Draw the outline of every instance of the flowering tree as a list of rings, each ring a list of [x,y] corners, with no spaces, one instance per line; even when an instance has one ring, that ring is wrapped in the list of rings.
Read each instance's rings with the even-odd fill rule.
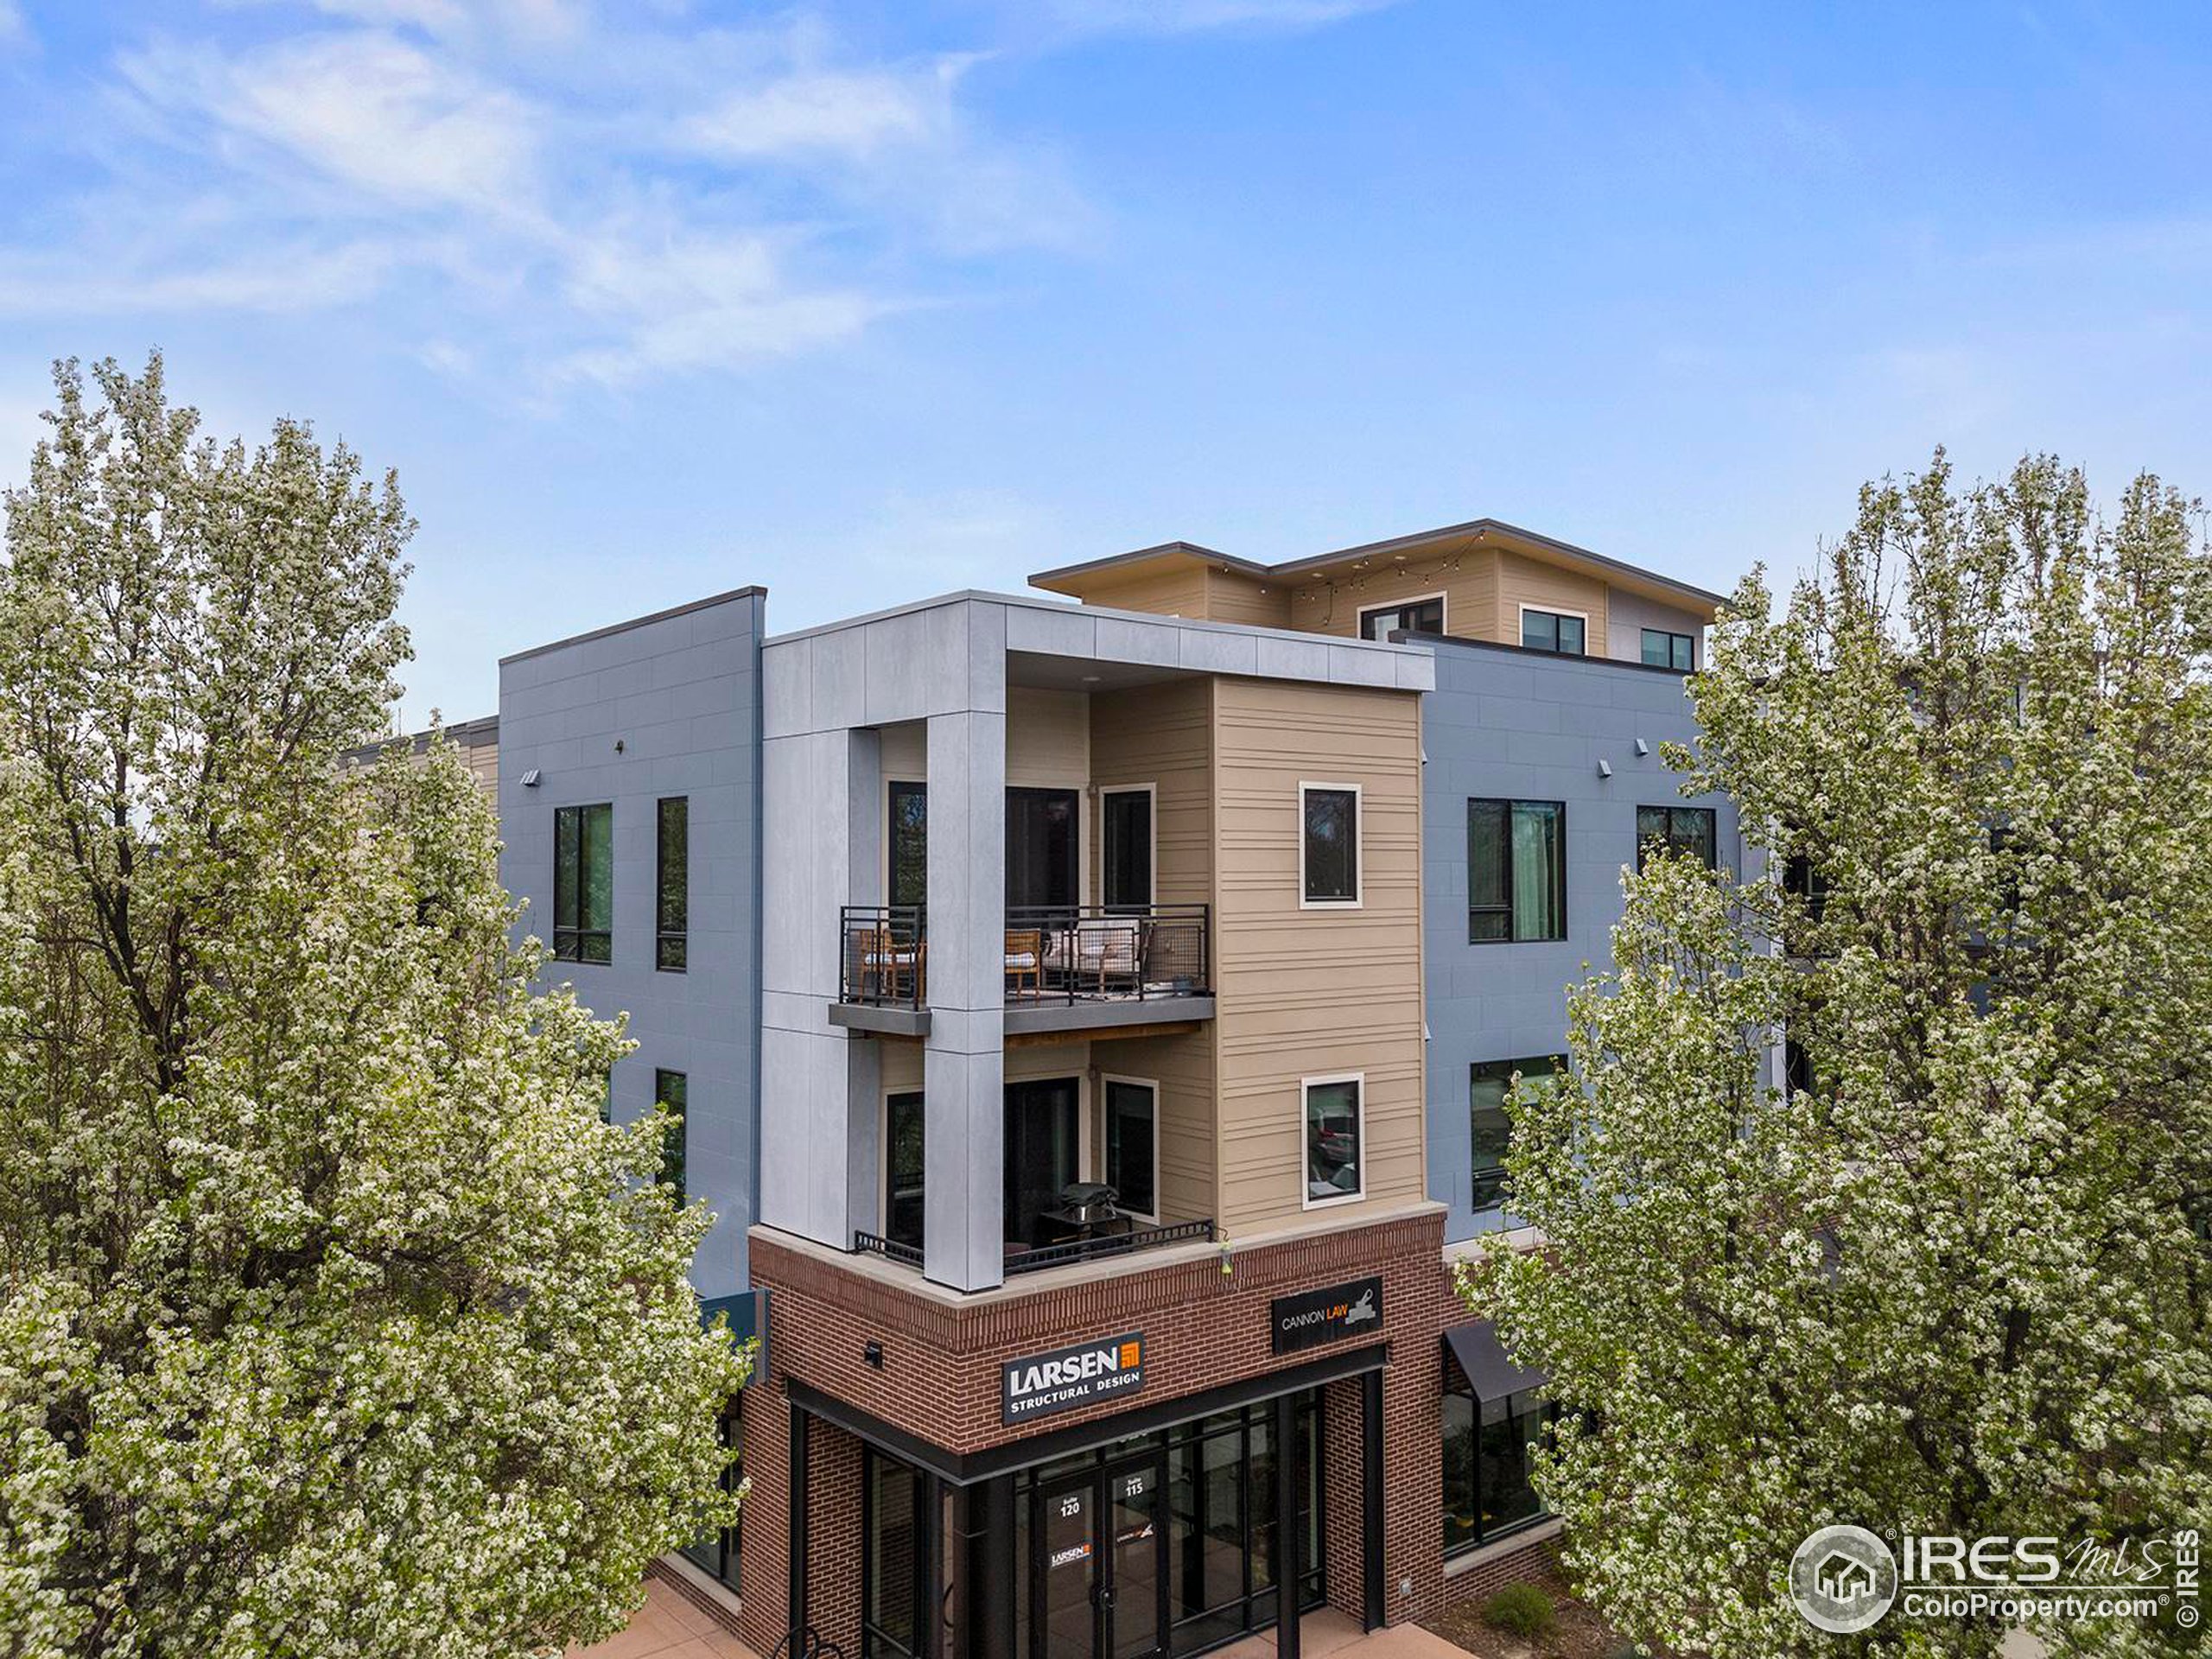
[[[1519,1352],[1547,1367],[1565,1414],[1536,1478],[1566,1525],[1567,1567],[1611,1619],[1637,1638],[1720,1656],[1834,1651],[1790,1607],[1786,1564],[1809,1530],[1838,1521],[1898,1533],[2140,1540],[2212,1516],[2212,559],[2190,534],[2190,505],[2145,476],[2099,522],[2080,474],[2032,459],[2001,484],[1957,490],[1942,454],[1926,474],[1864,490],[1856,526],[1777,614],[1756,573],[1715,626],[1709,669],[1690,682],[1702,730],[1684,789],[1726,791],[1773,874],[1763,880],[1656,855],[1628,887],[1614,969],[1571,993],[1571,1044],[1583,1091],[1519,1091],[1508,1169],[1515,1210],[1543,1232],[1546,1249],[1486,1254],[1467,1287]],[[2003,1634],[1994,1624],[1910,1621],[1892,1611],[1865,1651],[1988,1654]],[[2144,1622],[2063,1632],[2071,1648],[2164,1652],[2176,1632]]]
[[[619,1029],[533,982],[543,957],[510,943],[515,909],[496,882],[493,815],[451,750],[343,772],[342,752],[376,735],[407,640],[392,620],[410,524],[397,492],[288,420],[257,450],[199,439],[194,413],[167,405],[157,358],[142,378],[101,364],[90,394],[70,364],[26,488],[10,493],[0,588],[0,1652],[40,1656],[501,1655],[544,1651],[618,1628],[652,1556],[729,1519],[714,1421],[743,1370],[725,1334],[702,1331],[684,1273],[708,1222],[654,1183],[663,1125],[603,1123],[604,1075],[626,1049]]]

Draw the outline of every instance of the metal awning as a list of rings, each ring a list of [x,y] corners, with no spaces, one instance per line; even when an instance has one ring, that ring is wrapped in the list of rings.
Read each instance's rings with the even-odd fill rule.
[[[1549,1380],[1546,1373],[1517,1366],[1508,1355],[1491,1321],[1477,1320],[1446,1329],[1444,1339],[1480,1402],[1503,1402],[1510,1396],[1542,1387]]]

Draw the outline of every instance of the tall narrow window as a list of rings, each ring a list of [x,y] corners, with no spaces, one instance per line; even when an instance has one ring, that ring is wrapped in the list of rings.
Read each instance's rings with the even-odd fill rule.
[[[1646,627],[1641,631],[1642,660],[1645,665],[1688,671],[1694,669],[1694,643],[1693,635]]]
[[[1565,898],[1565,804],[1471,798],[1468,804],[1468,880],[1470,943],[1563,940],[1567,936]]]
[[[922,782],[893,781],[889,786],[889,890],[891,904],[897,906],[920,906],[925,903],[927,882],[927,788]]]
[[[1103,847],[1102,851],[1102,900],[1109,910],[1148,911],[1154,901],[1154,791],[1150,787],[1102,791]]]
[[[1307,1079],[1303,1085],[1306,1123],[1306,1201],[1309,1205],[1359,1197],[1363,1190],[1363,1077],[1353,1075],[1339,1077]]]
[[[1546,611],[1523,606],[1522,612],[1522,644],[1524,648],[1576,656],[1586,655],[1586,620],[1580,614]]]
[[[1386,640],[1393,631],[1400,631],[1439,635],[1444,633],[1445,602],[1441,594],[1395,605],[1361,610],[1359,613],[1359,636],[1369,640]]]
[[[682,972],[688,969],[688,798],[667,798],[658,801],[657,855],[657,925],[656,966],[659,970]]]
[[[687,1079],[684,1073],[664,1070],[655,1070],[655,1103],[671,1119],[665,1132],[660,1180],[672,1186],[678,1206],[685,1201],[688,1147]]]
[[[1354,785],[1300,784],[1301,836],[1300,840],[1301,902],[1308,906],[1356,906],[1360,902],[1359,790]]]
[[[603,964],[611,963],[612,869],[612,804],[599,804],[556,809],[555,955],[559,960]]]
[[[1108,1077],[1104,1084],[1106,1110],[1106,1183],[1116,1191],[1119,1209],[1139,1217],[1156,1220],[1159,1212],[1156,1188],[1157,1088],[1148,1083]]]
[[[887,1168],[885,1236],[892,1242],[919,1250],[924,1244],[925,1158],[925,1096],[919,1090],[890,1095],[886,1104]]]
[[[1637,810],[1637,869],[1643,870],[1649,849],[1656,846],[1661,851],[1697,857],[1709,868],[1717,867],[1716,811],[1709,808],[1658,806],[1639,806]]]
[[[1471,1068],[1470,1119],[1472,1165],[1471,1208],[1478,1211],[1499,1207],[1506,1198],[1504,1158],[1511,1141],[1511,1119],[1506,1103],[1512,1092],[1512,1080],[1516,1072],[1526,1084],[1555,1087],[1558,1076],[1557,1062],[1546,1057],[1474,1064]]]

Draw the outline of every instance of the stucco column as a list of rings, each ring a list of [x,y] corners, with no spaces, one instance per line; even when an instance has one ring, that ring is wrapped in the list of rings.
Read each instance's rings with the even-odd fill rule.
[[[962,1291],[996,1287],[1003,1280],[1003,970],[1006,717],[1002,712],[965,711],[931,715],[928,721],[927,1001],[931,1019],[925,1057],[925,1276]]]

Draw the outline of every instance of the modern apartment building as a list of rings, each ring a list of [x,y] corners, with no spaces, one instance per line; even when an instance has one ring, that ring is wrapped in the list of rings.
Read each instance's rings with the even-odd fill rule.
[[[1718,596],[1506,525],[1485,521],[1269,567],[1178,543],[1033,577],[1048,597],[959,593],[787,635],[763,637],[764,595],[751,588],[506,660],[497,761],[507,881],[592,1007],[627,1013],[641,1047],[613,1079],[618,1118],[676,1099],[688,1119],[682,1179],[718,1212],[697,1282],[766,1338],[741,1426],[750,1491],[743,1538],[711,1541],[670,1573],[703,1601],[735,1588],[738,1628],[762,1652],[810,1626],[850,1654],[1076,1656],[1196,1653],[1272,1627],[1278,1652],[1296,1653],[1300,1612],[1327,1604],[1372,1626],[1419,1616],[1525,1570],[1549,1534],[1526,1478],[1525,1446],[1543,1420],[1541,1387],[1451,1295],[1449,1264],[1478,1233],[1513,1224],[1497,1172],[1506,1077],[1541,1071],[1565,1046],[1565,986],[1605,958],[1623,868],[1653,837],[1738,863],[1738,830],[1726,802],[1683,799],[1658,752],[1692,732],[1683,688]]]

